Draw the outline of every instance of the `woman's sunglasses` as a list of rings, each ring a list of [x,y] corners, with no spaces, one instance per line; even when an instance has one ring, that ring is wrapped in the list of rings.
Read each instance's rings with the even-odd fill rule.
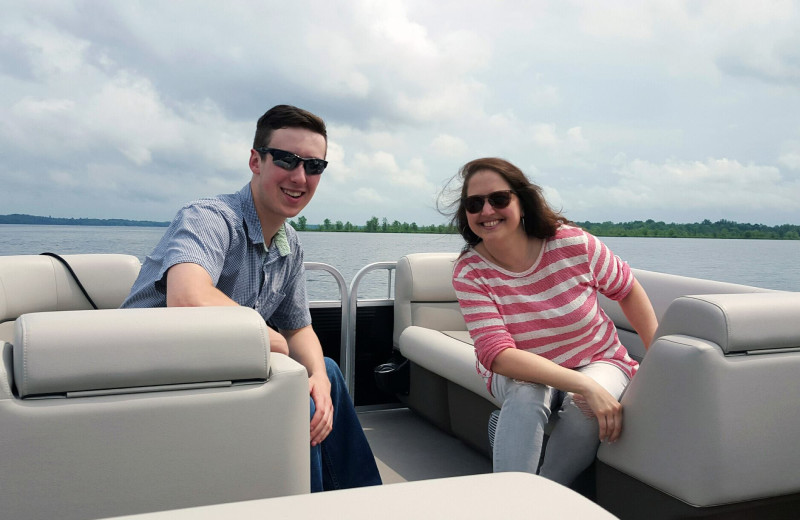
[[[306,175],[318,175],[322,173],[328,164],[326,160],[314,158],[303,158],[293,153],[275,148],[262,147],[254,149],[263,156],[268,153],[272,155],[274,165],[289,171],[294,170],[298,165],[302,161]]]
[[[473,214],[481,212],[487,199],[492,208],[499,209],[505,208],[510,204],[511,196],[514,192],[513,190],[502,190],[493,192],[486,195],[475,195],[464,198],[463,203],[466,211]]]

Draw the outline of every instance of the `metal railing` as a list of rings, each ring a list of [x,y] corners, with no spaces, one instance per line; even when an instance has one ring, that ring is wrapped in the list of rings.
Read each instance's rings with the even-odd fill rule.
[[[324,271],[332,275],[337,283],[339,291],[339,297],[341,309],[341,325],[340,348],[340,366],[347,355],[348,329],[350,321],[349,312],[350,308],[347,304],[349,294],[347,285],[341,273],[331,265],[317,262],[304,262],[305,271]],[[352,394],[351,387],[348,386],[348,390]]]
[[[376,270],[386,270],[388,274],[386,300],[389,301],[393,300],[393,280],[392,273],[396,268],[397,261],[386,261],[369,264],[358,271],[348,287],[341,273],[331,265],[314,262],[304,262],[305,271],[325,271],[333,276],[338,285],[341,309],[341,319],[340,360],[339,364],[344,376],[347,389],[352,398],[354,397],[355,354],[356,342],[356,328],[358,301],[358,287],[365,275]]]
[[[360,283],[364,276],[373,271],[380,270],[387,270],[388,275],[387,292],[387,300],[392,300],[392,273],[396,268],[397,261],[386,261],[369,264],[358,271],[351,282],[349,290],[349,301],[348,312],[349,318],[346,351],[343,364],[345,380],[350,395],[354,398],[354,383],[357,311],[358,303],[358,288]]]

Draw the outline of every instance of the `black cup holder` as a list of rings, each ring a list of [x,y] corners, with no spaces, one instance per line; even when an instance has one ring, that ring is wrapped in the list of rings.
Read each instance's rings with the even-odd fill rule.
[[[374,374],[376,384],[380,390],[393,394],[406,396],[409,394],[410,380],[410,374],[409,361],[401,356],[375,367]]]

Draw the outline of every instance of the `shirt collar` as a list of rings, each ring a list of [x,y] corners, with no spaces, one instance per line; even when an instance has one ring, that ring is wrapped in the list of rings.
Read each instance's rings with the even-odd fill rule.
[[[285,224],[281,226],[275,235],[271,237],[271,241],[267,241],[263,235],[263,230],[255,207],[249,182],[239,192],[242,203],[242,207],[243,217],[248,230],[248,237],[253,244],[263,244],[265,251],[268,251],[271,244],[275,245],[280,255],[285,256],[291,254],[291,249],[285,228]]]
[[[286,256],[291,254],[291,249],[286,232],[285,224],[280,227],[278,231],[272,238],[272,242],[276,247],[278,251],[281,256]]]

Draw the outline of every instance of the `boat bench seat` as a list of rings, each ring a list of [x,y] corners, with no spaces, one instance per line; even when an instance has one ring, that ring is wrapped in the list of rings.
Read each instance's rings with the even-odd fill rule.
[[[789,468],[800,467],[800,450],[791,438],[800,430],[800,379],[791,375],[800,373],[800,294],[632,269],[651,300],[660,324],[654,343],[648,353],[616,303],[601,296],[601,306],[616,324],[622,344],[643,364],[623,398],[626,421],[622,441],[600,448],[600,459],[695,507],[800,491],[800,473]],[[395,348],[410,361],[410,386],[406,401],[413,410],[490,456],[487,426],[490,413],[500,407],[476,371],[474,351],[450,281],[457,254],[421,253],[403,257],[397,263],[394,338]],[[701,477],[714,480],[714,486],[679,476],[691,466],[702,466]],[[656,454],[675,470],[667,476],[657,477],[662,466],[648,458]],[[667,480],[679,486],[664,489],[663,483]]]
[[[96,518],[308,493],[310,489],[308,378],[303,366],[286,356],[269,352],[269,334],[261,315],[247,307],[60,310],[63,299],[48,303],[46,312],[30,312],[30,306],[13,298],[4,300],[4,317],[25,311],[10,323],[11,337],[0,340],[0,460],[0,497],[4,518]],[[43,267],[39,257],[21,259],[0,258],[0,276],[4,297],[16,294],[18,277],[8,275],[9,264],[16,274],[27,260],[49,280],[34,285],[53,288],[70,297],[67,281],[59,278],[57,266]],[[98,272],[82,278],[88,292],[98,289],[91,281],[100,279]],[[110,306],[113,289],[104,296],[94,297]],[[102,265],[108,258],[90,259],[84,265]],[[66,307],[86,304],[72,301]]]
[[[19,316],[26,313],[70,310],[93,309],[66,267],[54,257],[39,255],[18,255],[14,256],[0,256],[0,341],[11,341],[13,337],[13,323]],[[118,254],[76,254],[62,256],[70,265],[86,290],[99,309],[114,309],[120,306],[129,293],[141,267],[140,261],[135,256]]]
[[[623,474],[695,507],[709,507],[800,493],[800,446],[797,442],[800,421],[800,292],[774,292],[759,294],[725,294],[678,297],[667,309],[660,322],[655,341],[621,400],[625,413],[624,433],[615,444],[602,444],[598,452],[599,469],[609,475]],[[612,478],[600,480],[608,488],[598,491],[614,508],[625,507],[625,500]]]

